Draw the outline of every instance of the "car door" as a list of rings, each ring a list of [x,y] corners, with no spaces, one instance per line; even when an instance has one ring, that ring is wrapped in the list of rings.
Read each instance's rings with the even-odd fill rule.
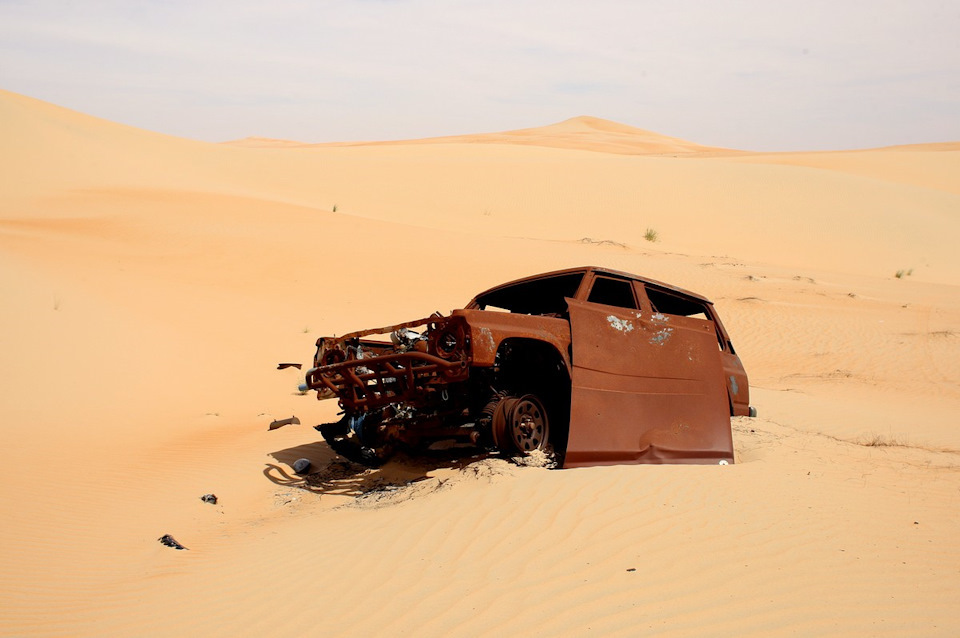
[[[642,285],[628,280],[597,276],[585,300],[568,299],[572,346],[572,375],[571,414],[565,466],[626,463],[704,463],[733,460],[728,401],[715,328],[711,321],[655,312],[647,300]]]

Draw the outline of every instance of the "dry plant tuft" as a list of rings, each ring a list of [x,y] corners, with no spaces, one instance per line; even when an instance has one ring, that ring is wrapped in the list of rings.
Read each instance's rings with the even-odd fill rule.
[[[907,445],[895,438],[889,437],[879,434],[875,434],[862,440],[860,444],[867,447],[902,447]]]

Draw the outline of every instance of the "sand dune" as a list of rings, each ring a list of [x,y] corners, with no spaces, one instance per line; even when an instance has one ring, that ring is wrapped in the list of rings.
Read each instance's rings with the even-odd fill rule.
[[[0,632],[11,635],[278,635],[304,631],[327,635],[956,635],[960,555],[960,428],[960,262],[952,245],[960,227],[960,151],[955,143],[832,153],[730,153],[589,117],[516,132],[378,144],[203,143],[132,129],[3,91],[0,95],[0,280],[4,358],[0,359],[4,521],[0,530]],[[643,274],[703,293],[716,302],[747,369],[760,418],[734,422],[737,464],[725,467],[606,467],[555,472],[488,459],[401,459],[376,472],[344,467],[308,425],[332,418],[335,407],[297,394],[298,370],[276,371],[277,361],[306,361],[317,336],[398,321],[460,306],[477,291],[519,275],[591,263]],[[306,482],[289,468],[298,457],[310,457],[319,473]],[[269,421],[295,414],[305,425],[267,433]],[[177,552],[156,541],[168,533],[190,549]],[[643,240],[647,227],[658,230],[658,243]],[[216,492],[217,506],[198,498]]]
[[[342,146],[380,146],[424,144],[502,144],[532,146],[631,155],[671,155],[675,156],[712,153],[737,154],[734,150],[703,146],[687,141],[591,116],[579,116],[552,125],[494,133],[463,135],[421,139],[378,142],[336,142],[316,144],[254,137],[228,142],[228,145],[250,147],[287,147],[312,148]]]

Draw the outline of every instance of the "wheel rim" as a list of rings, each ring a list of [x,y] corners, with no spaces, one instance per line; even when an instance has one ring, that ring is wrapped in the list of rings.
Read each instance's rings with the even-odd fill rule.
[[[538,399],[532,395],[525,395],[516,400],[512,406],[504,406],[508,409],[507,428],[509,437],[511,442],[516,449],[524,453],[528,453],[546,448],[549,437],[549,423],[546,411]]]

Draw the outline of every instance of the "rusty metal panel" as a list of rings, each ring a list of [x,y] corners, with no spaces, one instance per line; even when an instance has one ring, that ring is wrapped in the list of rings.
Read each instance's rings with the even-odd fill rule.
[[[711,317],[716,324],[719,338],[724,347],[721,356],[723,363],[725,380],[728,390],[731,416],[747,416],[751,414],[749,402],[750,396],[748,378],[742,362],[735,352],[732,342],[715,309],[711,306],[709,310]]]
[[[565,467],[622,463],[705,463],[732,462],[733,456],[728,400],[722,360],[714,325],[712,321],[619,308],[569,299],[573,368],[570,424]]]
[[[569,324],[565,319],[553,317],[524,315],[501,312],[493,312],[474,310],[454,310],[452,316],[463,317],[471,328],[472,365],[486,367],[494,365],[498,348],[504,339],[519,337],[541,341],[550,344],[559,352],[569,371],[569,351],[570,337]]]

